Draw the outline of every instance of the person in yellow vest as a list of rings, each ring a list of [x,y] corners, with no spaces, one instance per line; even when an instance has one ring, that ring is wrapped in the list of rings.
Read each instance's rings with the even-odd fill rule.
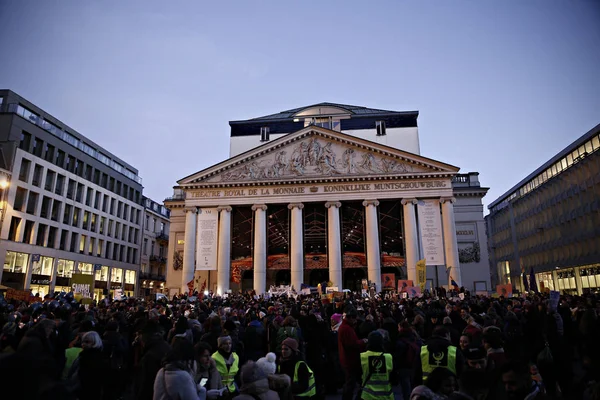
[[[232,352],[232,340],[230,336],[222,336],[217,339],[218,349],[212,356],[215,361],[217,369],[222,378],[222,383],[224,387],[226,387],[230,394],[237,394],[237,389],[236,380],[238,377],[239,367],[239,356],[234,352]]]
[[[417,364],[415,381],[416,385],[422,384],[433,370],[440,367],[449,369],[455,375],[459,377],[464,364],[464,359],[462,353],[454,346],[450,345],[450,332],[445,326],[437,326],[434,330],[431,338],[427,340],[421,348],[420,356],[416,361]]]
[[[293,338],[286,338],[281,345],[281,356],[280,363],[278,367],[278,373],[288,375],[292,381],[291,388],[291,392],[295,399],[306,399],[316,396],[316,385],[313,371],[309,367],[299,352],[299,346],[297,341]]]
[[[360,357],[362,372],[362,384],[361,399],[366,400],[374,400],[381,399],[393,400],[394,396],[391,383],[393,367],[393,360],[391,354],[384,353],[384,339],[381,333],[377,331],[373,331],[368,336],[367,351],[361,353]]]

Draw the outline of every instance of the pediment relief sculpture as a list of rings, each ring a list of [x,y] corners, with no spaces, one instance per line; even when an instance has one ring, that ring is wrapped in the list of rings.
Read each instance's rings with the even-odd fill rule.
[[[243,165],[221,173],[208,179],[207,182],[229,182],[252,181],[270,179],[324,177],[335,176],[405,174],[425,172],[425,168],[391,157],[383,155],[370,151],[313,136],[294,143],[290,146],[278,149],[273,152],[253,160],[246,161]]]

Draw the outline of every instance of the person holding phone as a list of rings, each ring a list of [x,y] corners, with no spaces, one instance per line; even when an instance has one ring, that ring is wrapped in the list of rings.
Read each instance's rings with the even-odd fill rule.
[[[204,342],[200,342],[195,345],[194,350],[197,367],[195,374],[195,380],[198,385],[205,388],[207,391],[207,399],[211,400],[219,397],[223,392],[224,386],[222,382],[222,378],[216,366],[216,363],[211,356],[212,350],[209,344]]]

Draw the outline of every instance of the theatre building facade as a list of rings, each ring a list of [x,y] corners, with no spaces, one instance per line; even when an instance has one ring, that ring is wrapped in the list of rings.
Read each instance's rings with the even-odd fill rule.
[[[195,290],[211,290],[217,293],[253,289],[259,294],[268,290],[271,285],[290,284],[298,291],[303,283],[313,286],[327,281],[340,289],[360,290],[363,279],[375,284],[378,291],[383,287],[395,287],[399,279],[417,280],[416,263],[425,258],[427,265],[427,287],[447,285],[450,277],[470,290],[489,290],[487,254],[480,266],[479,248],[487,249],[485,238],[481,200],[487,190],[478,186],[477,174],[459,175],[457,167],[421,156],[416,123],[418,113],[377,110],[361,107],[323,103],[250,120],[231,122],[231,158],[179,180],[172,197],[164,201],[171,212],[167,275],[167,286],[171,293]],[[463,245],[457,238],[458,225],[474,228],[466,230],[476,238]],[[455,208],[463,201],[466,213],[458,213]],[[477,260],[463,255],[477,251]],[[454,221],[457,215],[470,220],[464,222]],[[476,185],[468,185],[471,178]]]

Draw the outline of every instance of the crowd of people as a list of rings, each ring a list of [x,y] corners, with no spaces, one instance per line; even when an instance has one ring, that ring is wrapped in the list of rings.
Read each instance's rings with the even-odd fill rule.
[[[131,298],[121,301],[104,300],[86,305],[76,303],[72,294],[63,293],[33,304],[0,298],[0,373],[3,393],[25,399],[133,399],[138,400],[237,399],[320,399],[341,394],[341,399],[402,399],[406,400],[443,399],[465,400],[600,399],[600,299],[593,294],[560,297],[558,304],[542,293],[510,298],[470,296],[439,298],[426,293],[421,298],[405,299],[389,293],[366,297],[362,294],[346,293],[333,299],[318,295],[258,297],[252,294],[231,294],[226,297],[211,296],[177,297],[155,301]]]

